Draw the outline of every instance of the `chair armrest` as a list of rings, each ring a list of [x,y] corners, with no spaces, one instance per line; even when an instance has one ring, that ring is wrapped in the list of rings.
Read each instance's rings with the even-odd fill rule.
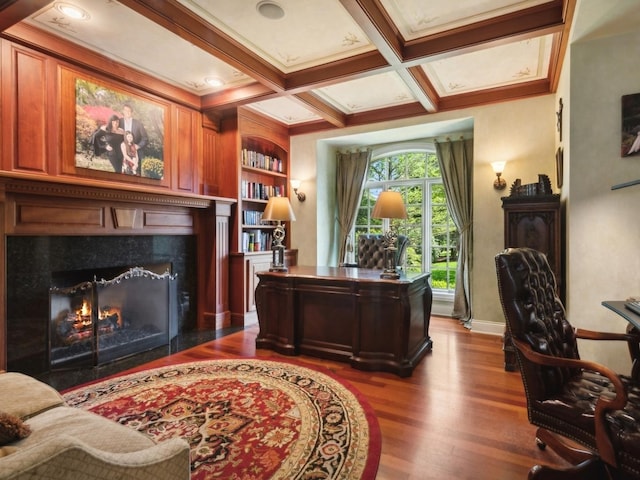
[[[594,340],[616,340],[630,342],[640,342],[640,336],[632,334],[626,333],[622,333],[604,332],[582,329],[576,328],[574,332],[577,338],[587,339]]]
[[[634,370],[633,377],[638,378],[636,375],[636,369],[640,368],[640,336],[636,333],[620,333],[602,332],[583,329],[574,329],[574,331],[576,338],[591,340],[603,340],[626,341],[631,360],[634,362]],[[636,331],[635,328],[632,330]]]
[[[107,452],[92,447],[78,439],[62,434],[56,438],[27,447],[22,448],[0,459],[0,479],[12,478],[19,472],[19,478],[58,480],[81,480],[90,479],[107,480],[115,478],[135,478],[139,480],[172,480],[177,479],[188,480],[190,476],[190,452],[188,443],[180,437],[161,442],[148,448],[134,452],[120,453]]]
[[[618,374],[606,366],[590,361],[551,356],[534,351],[530,345],[519,339],[512,338],[513,343],[520,352],[530,361],[540,365],[558,367],[577,368],[594,371],[603,375],[612,382],[615,392],[615,397],[608,399],[604,396],[600,396],[597,400],[594,415],[594,420],[596,443],[600,457],[610,465],[617,466],[617,462],[614,449],[608,434],[605,416],[606,412],[613,410],[619,410],[624,408],[627,402],[627,391]]]

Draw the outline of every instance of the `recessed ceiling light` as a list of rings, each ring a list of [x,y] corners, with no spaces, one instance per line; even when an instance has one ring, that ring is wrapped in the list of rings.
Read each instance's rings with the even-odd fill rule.
[[[214,77],[209,77],[205,78],[205,81],[208,86],[215,87],[219,87],[223,85],[224,83],[220,78]]]
[[[89,13],[82,9],[69,3],[58,2],[54,5],[56,9],[66,16],[74,19],[83,20],[88,20],[90,17]]]
[[[256,6],[257,11],[264,17],[272,20],[279,19],[283,17],[285,13],[282,7],[277,3],[273,1],[269,0],[261,0]]]

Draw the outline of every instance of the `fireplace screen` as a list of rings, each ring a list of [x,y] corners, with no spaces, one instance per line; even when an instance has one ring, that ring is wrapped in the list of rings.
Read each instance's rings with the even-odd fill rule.
[[[101,365],[109,362],[168,344],[177,333],[176,319],[177,311],[175,276],[167,272],[161,275],[137,266],[109,280],[102,279],[84,282],[68,288],[51,287],[50,292],[50,365],[51,369]]]

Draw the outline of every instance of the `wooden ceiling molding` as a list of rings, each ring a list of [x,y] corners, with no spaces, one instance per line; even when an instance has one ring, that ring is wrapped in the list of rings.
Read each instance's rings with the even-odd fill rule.
[[[286,14],[279,20],[263,18],[256,8],[258,0],[235,0],[232,4],[219,0],[67,0],[90,13],[85,23],[61,16],[54,1],[41,0],[0,1],[1,36],[44,51],[77,65],[84,65],[144,89],[155,89],[159,95],[169,95],[190,106],[196,105],[209,118],[219,118],[238,106],[247,106],[285,125],[292,132],[307,132],[427,114],[552,93],[557,88],[577,0],[487,0],[481,4],[460,0],[460,8],[452,9],[449,0],[401,2],[394,0],[308,0],[303,4],[295,0],[276,0]],[[478,51],[495,60],[486,62],[486,73],[480,81],[472,55]],[[114,42],[108,25],[131,25],[135,27],[117,31],[121,41]],[[404,84],[402,88],[386,88],[391,72]],[[206,77],[225,77],[223,86],[208,86]],[[358,101],[357,110],[345,105],[349,90]],[[147,44],[144,55],[121,45]],[[528,45],[507,50],[498,47]],[[364,90],[377,95],[360,95]]]

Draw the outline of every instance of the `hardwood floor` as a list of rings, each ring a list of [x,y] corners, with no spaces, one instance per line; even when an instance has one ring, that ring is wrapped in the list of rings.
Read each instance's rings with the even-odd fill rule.
[[[433,350],[417,367],[410,378],[400,378],[392,374],[364,372],[353,369],[346,364],[302,356],[296,360],[326,367],[349,382],[365,395],[377,416],[382,434],[382,453],[377,480],[451,479],[498,480],[526,479],[529,469],[536,463],[559,466],[566,464],[551,451],[540,451],[534,442],[535,428],[528,423],[522,384],[519,373],[505,372],[501,337],[470,332],[452,318],[432,317],[430,331],[434,343]],[[246,356],[275,359],[284,357],[271,351],[254,349],[258,326],[250,326],[244,330],[148,363],[134,370],[185,361]]]

